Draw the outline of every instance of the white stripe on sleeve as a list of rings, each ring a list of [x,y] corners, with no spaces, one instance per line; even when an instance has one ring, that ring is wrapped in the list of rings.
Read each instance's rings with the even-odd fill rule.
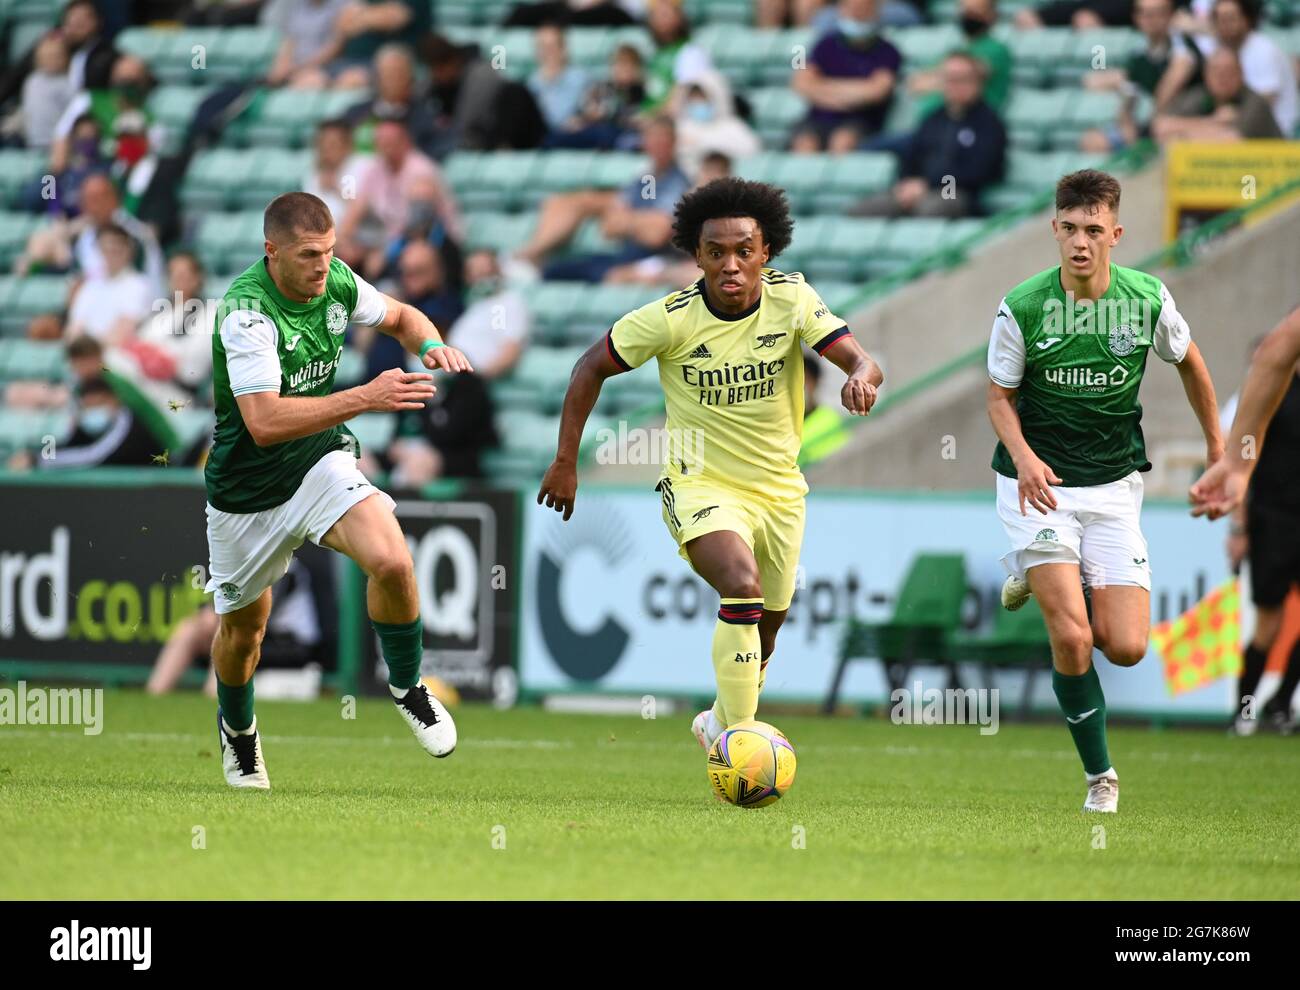
[[[990,379],[1004,388],[1018,388],[1023,380],[1026,354],[1023,333],[1003,298],[993,324],[988,351],[987,366]]]

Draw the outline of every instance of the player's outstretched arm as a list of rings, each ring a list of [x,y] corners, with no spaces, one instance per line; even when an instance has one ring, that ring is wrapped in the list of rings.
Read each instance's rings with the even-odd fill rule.
[[[556,457],[544,475],[537,499],[539,505],[544,504],[562,513],[566,522],[573,514],[577,484],[577,461],[582,433],[606,379],[623,371],[610,355],[606,341],[602,338],[591,346],[579,359],[574,368],[563,404]]]
[[[382,295],[386,306],[386,312],[382,321],[375,325],[377,329],[399,341],[405,350],[420,357],[425,367],[452,372],[466,372],[474,371],[466,356],[458,349],[445,345],[435,325],[420,311],[387,295]],[[437,346],[425,349],[425,343],[432,340]]]
[[[435,392],[431,374],[391,369],[382,373],[369,383],[325,396],[313,397],[285,397],[274,391],[253,392],[237,396],[236,400],[246,427],[256,444],[263,447],[309,436],[340,424],[362,413],[389,411],[418,410]]]
[[[1218,408],[1213,383],[1207,366],[1194,340],[1189,345],[1183,360],[1175,365],[1179,373],[1186,395],[1202,429],[1206,444],[1207,465],[1213,465],[1223,456],[1224,446],[1218,419]]]
[[[851,335],[844,335],[823,352],[823,356],[845,372],[847,379],[841,391],[842,404],[849,414],[867,416],[876,401],[878,388],[884,381],[883,373],[878,365]]]
[[[1038,458],[1024,437],[1016,404],[1018,389],[1008,388],[990,380],[986,401],[989,417],[996,434],[1007,450],[1017,470],[1020,513],[1024,516],[1026,502],[1043,514],[1058,507],[1051,485],[1061,484],[1061,480],[1049,466]]]
[[[1249,367],[1223,457],[1209,468],[1191,488],[1192,515],[1216,519],[1233,511],[1243,498],[1265,438],[1267,427],[1283,398],[1300,357],[1300,307],[1290,313],[1265,339],[1256,352]]]

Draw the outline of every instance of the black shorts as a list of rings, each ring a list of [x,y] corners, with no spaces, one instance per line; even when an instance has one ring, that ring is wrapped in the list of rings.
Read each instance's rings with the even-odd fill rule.
[[[1300,582],[1300,515],[1251,504],[1248,510],[1249,561],[1253,603],[1258,607],[1272,608],[1281,606],[1293,584]]]

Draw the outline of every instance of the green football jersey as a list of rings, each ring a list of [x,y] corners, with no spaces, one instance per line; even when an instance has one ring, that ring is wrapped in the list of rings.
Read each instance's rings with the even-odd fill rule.
[[[1111,264],[1109,287],[1098,301],[1076,300],[1062,289],[1059,266],[1033,276],[1006,294],[995,318],[988,356],[989,377],[1002,387],[1018,389],[1017,407],[1024,436],[1034,453],[1054,471],[1065,486],[1095,486],[1119,480],[1134,470],[1149,470],[1142,430],[1139,391],[1149,349],[1167,362],[1181,362],[1190,344],[1190,333],[1165,286],[1155,276]],[[998,442],[991,465],[999,474],[1016,479],[1017,471],[1005,446]]]
[[[273,283],[264,257],[238,276],[230,286],[217,313],[213,339],[213,380],[216,415],[214,441],[204,469],[208,502],[220,511],[250,513],[276,507],[291,498],[310,469],[328,452],[347,448],[359,457],[359,443],[345,426],[334,426],[312,435],[262,447],[255,443],[244,422],[235,397],[259,391],[276,391],[283,396],[325,396],[332,391],[349,321],[373,325],[383,318],[383,299],[338,259],[332,259],[323,295],[303,304],[288,300]]]

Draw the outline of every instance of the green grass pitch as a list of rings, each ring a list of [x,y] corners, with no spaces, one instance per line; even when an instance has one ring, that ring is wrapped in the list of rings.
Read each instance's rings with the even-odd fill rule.
[[[90,738],[74,727],[0,727],[0,898],[764,898],[1293,898],[1300,887],[1300,738],[1229,739],[1219,732],[1114,728],[1110,746],[1123,785],[1119,816],[1082,815],[1083,778],[1064,726],[1004,724],[996,736],[981,737],[973,727],[896,726],[879,719],[776,718],[799,752],[798,775],[792,793],[772,807],[748,811],[715,803],[706,780],[704,755],[689,734],[689,713],[652,720],[462,706],[456,713],[462,742],[451,758],[437,762],[422,752],[386,701],[362,699],[353,720],[342,719],[338,701],[258,704],[272,792],[230,792],[220,777],[213,703],[194,694],[156,699],[129,690],[105,693],[103,733]]]

